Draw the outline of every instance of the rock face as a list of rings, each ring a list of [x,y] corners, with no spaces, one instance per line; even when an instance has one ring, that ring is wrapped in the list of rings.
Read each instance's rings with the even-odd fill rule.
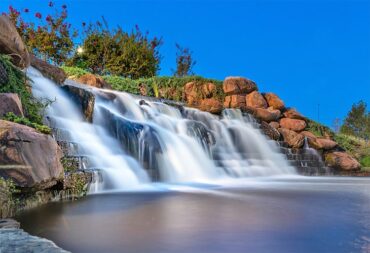
[[[32,187],[35,189],[44,189],[49,188],[54,185],[63,178],[63,168],[60,159],[62,155],[60,148],[51,136],[38,133],[35,129],[22,125],[11,122],[0,120],[0,176],[4,178],[12,178],[17,185],[23,187]]]
[[[257,91],[254,91],[246,95],[246,105],[250,107],[257,108],[268,108],[267,103],[263,96]]]
[[[203,84],[201,88],[202,90],[202,94],[207,98],[211,98],[216,91],[216,85],[212,83],[207,83]]]
[[[49,78],[56,82],[58,84],[63,84],[67,77],[67,76],[63,69],[60,68],[52,65],[44,61],[39,59],[33,55],[30,56],[32,66],[40,71],[44,76]]]
[[[209,112],[215,114],[220,114],[223,108],[221,102],[214,98],[207,98],[202,100],[198,108],[203,111]]]
[[[94,109],[95,99],[95,98],[94,94],[86,89],[81,88],[76,86],[69,85],[65,85],[64,84],[63,89],[70,93],[75,100],[77,104],[81,106],[81,109],[85,116],[87,121],[92,122]]]
[[[281,110],[285,108],[285,104],[284,103],[278,96],[273,93],[266,93],[265,92],[264,97],[266,100],[269,107],[273,107],[274,109]]]
[[[287,110],[283,113],[284,117],[288,118],[293,119],[305,120],[305,117],[300,114],[299,112],[294,109],[291,108]]]
[[[23,114],[23,110],[21,102],[18,95],[13,93],[0,93],[0,117],[5,115],[6,113],[11,112],[19,116],[24,116]]]
[[[256,83],[248,79],[241,77],[228,77],[224,80],[223,85],[223,89],[225,94],[227,95],[231,95],[246,94],[258,89],[257,88]]]
[[[1,15],[0,18],[0,53],[8,55],[11,55],[13,64],[21,68],[27,68],[30,64],[30,57],[26,47],[23,42],[22,39],[18,33],[17,30],[12,22],[7,16]]]
[[[98,88],[111,89],[111,86],[106,82],[105,82],[103,78],[92,74],[85,74],[78,78],[77,81],[83,84]]]
[[[282,118],[280,121],[280,124],[282,128],[284,128],[298,132],[303,131],[306,127],[307,126],[306,122],[302,120],[286,118]]]
[[[226,96],[224,102],[224,107],[227,108],[244,108],[246,105],[246,100],[244,95],[229,95],[231,96]]]
[[[279,128],[278,130],[283,137],[284,140],[290,147],[295,148],[300,148],[303,146],[305,137],[301,134],[299,134],[291,130],[283,128]]]
[[[325,154],[325,163],[330,167],[332,167],[338,169],[347,171],[356,170],[360,169],[361,166],[360,166],[359,162],[352,157],[348,154],[344,152],[340,152],[334,151],[335,152],[330,152]]]
[[[199,99],[198,91],[196,86],[196,82],[188,82],[190,83],[186,83],[184,87],[185,100],[187,101],[187,104],[191,106],[197,104],[197,102]]]

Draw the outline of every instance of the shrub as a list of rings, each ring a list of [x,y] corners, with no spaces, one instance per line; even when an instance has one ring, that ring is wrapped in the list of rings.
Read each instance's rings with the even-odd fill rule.
[[[51,134],[51,130],[48,126],[32,122],[28,119],[24,117],[20,117],[11,112],[9,112],[2,118],[5,120],[20,124],[28,126],[33,128],[42,133],[47,134]]]
[[[64,70],[68,77],[69,77],[73,76],[78,78],[79,77],[89,73],[89,72],[83,69],[78,67],[74,67],[62,66],[63,71]]]
[[[367,167],[370,168],[370,155],[364,157],[362,157],[360,161],[360,162],[363,167]]]
[[[177,53],[176,54],[176,70],[174,71],[174,75],[180,77],[186,76],[193,75],[193,68],[196,63],[193,59],[192,54],[192,50],[191,52],[189,48],[184,48],[182,47],[178,44],[176,44]]]
[[[357,104],[353,104],[351,110],[349,111],[347,116],[340,130],[341,133],[346,134],[352,135],[366,139],[370,139],[370,112],[367,111],[367,106],[365,102],[360,100]]]

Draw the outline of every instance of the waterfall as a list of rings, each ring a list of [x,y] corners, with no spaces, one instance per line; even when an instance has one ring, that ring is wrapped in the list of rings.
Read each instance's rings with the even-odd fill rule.
[[[95,185],[91,188],[97,191],[112,189],[116,190],[132,188],[155,181],[172,182],[205,182],[214,183],[223,179],[291,174],[295,174],[295,170],[280,152],[279,148],[275,142],[266,138],[258,128],[258,124],[253,117],[238,110],[225,109],[220,117],[194,109],[172,106],[147,98],[138,97],[125,93],[88,87],[89,91],[94,93],[95,97],[93,119],[92,123],[86,122],[80,109],[69,94],[50,80],[42,76],[37,70],[30,68],[27,75],[33,80],[32,91],[35,97],[42,100],[47,99],[53,102],[46,108],[45,123],[56,129],[55,133],[62,135],[63,139],[73,143],[74,152],[86,159],[85,168],[101,171],[103,186]],[[74,84],[78,88],[87,90],[87,87]]]

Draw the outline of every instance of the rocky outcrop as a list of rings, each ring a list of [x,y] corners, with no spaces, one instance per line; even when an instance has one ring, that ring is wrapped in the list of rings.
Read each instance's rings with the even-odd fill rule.
[[[111,87],[107,82],[106,83],[102,77],[91,74],[87,74],[80,76],[76,81],[83,84],[98,88],[109,89],[111,89]]]
[[[303,131],[306,127],[307,125],[305,121],[303,120],[294,119],[286,118],[282,118],[279,123],[282,128],[284,128],[298,132]]]
[[[220,101],[214,98],[207,98],[202,100],[198,108],[203,111],[204,111],[215,114],[219,114],[222,112],[223,108],[223,107]]]
[[[285,104],[284,103],[278,96],[273,93],[267,93],[263,94],[265,99],[266,99],[268,106],[278,110],[283,110],[285,108]]]
[[[334,152],[329,152],[325,154],[325,162],[327,166],[341,170],[348,171],[359,170],[361,166],[359,162],[348,154],[344,152],[332,151]]]
[[[301,134],[299,134],[291,130],[283,128],[279,128],[278,130],[283,137],[284,142],[285,142],[292,148],[300,148],[303,146],[305,137]]]
[[[63,69],[60,68],[52,65],[42,60],[31,54],[30,58],[31,60],[31,65],[38,70],[43,74],[43,76],[47,77],[51,79],[58,84],[63,84],[67,77],[67,76]]]
[[[71,85],[64,85],[63,88],[65,90],[72,95],[73,99],[77,102],[75,103],[80,106],[83,113],[87,121],[92,122],[94,109],[95,99],[95,98],[94,94],[90,91],[86,89],[79,87]]]
[[[18,33],[16,28],[12,22],[7,16],[1,15],[0,18],[0,53],[3,54],[10,55],[12,59],[13,64],[21,68],[27,68],[30,64],[30,57],[26,47],[23,42],[22,39]]]
[[[266,109],[260,108],[256,108],[254,111],[254,116],[259,119],[263,121],[269,122],[273,121],[277,121],[280,117],[281,116],[281,112],[279,110],[275,110],[270,108]]]
[[[248,79],[241,77],[228,77],[224,80],[223,84],[223,88],[224,92],[226,95],[230,95],[247,94],[253,91],[257,90],[257,85],[252,81]]]
[[[246,106],[246,102],[245,95],[229,95],[231,96],[226,96],[224,102],[224,107],[229,108],[245,108]]]
[[[0,93],[0,117],[3,116],[8,113],[11,112],[18,116],[24,116],[23,113],[23,108],[20,100],[18,94],[12,93]]]
[[[283,114],[284,117],[292,119],[305,120],[307,119],[297,111],[295,109],[289,108],[291,109],[287,109]]]
[[[33,190],[50,188],[63,178],[63,168],[60,162],[62,154],[59,147],[53,138],[49,135],[41,134],[34,129],[29,127],[11,122],[0,120],[0,176],[6,179],[11,178],[15,184],[21,187],[33,188]]]
[[[268,108],[267,103],[263,96],[257,91],[254,91],[246,95],[246,106],[247,106],[255,108]]]

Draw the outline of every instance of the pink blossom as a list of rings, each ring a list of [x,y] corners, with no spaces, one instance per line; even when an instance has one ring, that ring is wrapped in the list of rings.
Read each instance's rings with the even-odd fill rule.
[[[42,18],[41,12],[40,14],[38,11],[35,15],[35,17],[36,17],[40,19]]]

